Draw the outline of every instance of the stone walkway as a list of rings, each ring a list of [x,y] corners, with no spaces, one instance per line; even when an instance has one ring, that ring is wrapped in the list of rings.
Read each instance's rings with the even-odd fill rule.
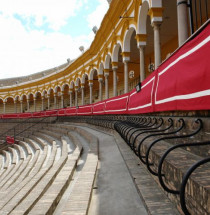
[[[92,198],[90,208],[88,214],[93,215],[144,215],[148,214],[135,186],[120,152],[116,144],[114,137],[104,133],[82,126],[82,128],[93,134],[99,138],[99,154],[100,164],[98,167],[98,173]]]

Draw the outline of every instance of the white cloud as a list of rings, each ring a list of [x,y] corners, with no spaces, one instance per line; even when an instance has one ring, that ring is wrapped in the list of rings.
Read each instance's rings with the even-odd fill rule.
[[[1,6],[0,11],[4,14],[9,16],[16,15],[14,14],[19,15],[26,19],[29,19],[34,18],[35,22],[34,24],[37,26],[41,26],[46,23],[48,23],[51,28],[55,30],[57,30],[61,27],[66,24],[68,18],[75,15],[77,11],[78,10],[84,5],[82,4],[86,4],[86,0],[31,0],[0,0],[0,4]]]
[[[90,14],[89,14],[87,19],[89,26],[89,27],[93,28],[91,27],[96,26],[99,28],[102,20],[106,11],[107,11],[109,6],[106,0],[98,0],[99,4],[96,8],[96,10]]]
[[[14,18],[14,14],[20,14],[25,17],[30,17],[34,16],[37,26],[47,22],[55,29],[57,29],[64,25],[68,17],[75,15],[78,8],[87,3],[87,0],[61,0],[57,1],[53,0],[5,0],[0,0],[1,5],[0,12],[0,26],[1,30],[0,39],[0,79],[27,75],[55,67],[65,63],[67,58],[74,59],[78,57],[81,53],[78,48],[79,46],[83,45],[87,49],[94,37],[93,31],[88,35],[81,35],[77,37],[74,37],[54,31],[50,33],[42,31],[27,29],[23,26],[21,22]],[[100,22],[108,6],[107,2],[103,0],[99,0],[100,4],[93,13],[88,16],[89,25],[92,27],[94,25],[100,25]],[[69,6],[69,2],[71,2],[71,6]],[[29,1],[31,6],[29,8]],[[49,10],[46,9],[46,5]]]

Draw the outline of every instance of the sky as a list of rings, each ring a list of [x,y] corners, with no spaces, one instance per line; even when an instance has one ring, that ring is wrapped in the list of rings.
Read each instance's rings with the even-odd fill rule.
[[[99,28],[102,20],[109,7],[107,0],[0,0],[0,79],[23,76],[43,71],[44,70],[56,67],[67,62],[68,57],[72,60],[78,57],[82,53],[78,50],[80,46],[84,46],[86,51],[95,37],[92,31],[93,26],[97,26]]]

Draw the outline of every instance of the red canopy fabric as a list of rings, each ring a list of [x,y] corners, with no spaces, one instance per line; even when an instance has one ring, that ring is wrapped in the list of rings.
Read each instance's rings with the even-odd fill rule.
[[[92,105],[93,114],[96,115],[100,115],[105,114],[105,101],[101,101],[103,102],[99,102]]]
[[[91,115],[92,113],[92,105],[85,105],[83,106],[79,106],[77,110],[77,115]]]
[[[196,37],[192,40],[187,43],[172,56],[164,63],[158,68],[156,76],[157,81],[154,98],[155,100],[155,111],[185,110],[199,110],[210,109],[210,74],[209,70],[210,66],[209,62],[210,46],[210,24],[208,24],[206,28]]]
[[[123,95],[112,98],[105,101],[105,110],[106,114],[127,114],[127,108],[129,96],[129,93],[125,94],[123,94]]]
[[[142,84],[141,91],[139,92],[136,91],[136,89],[132,90],[130,93],[128,107],[128,114],[149,113],[148,112],[153,112],[153,95],[155,83],[156,79],[155,81],[156,72],[153,72],[149,77],[142,82]]]
[[[71,107],[73,108],[68,108],[66,109],[66,113],[67,117],[69,115],[77,115],[77,111],[76,107]]]

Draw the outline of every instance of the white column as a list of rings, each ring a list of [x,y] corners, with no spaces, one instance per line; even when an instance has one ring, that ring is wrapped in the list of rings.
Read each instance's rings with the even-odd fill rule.
[[[14,113],[17,113],[17,101],[14,101]]]
[[[90,82],[89,84],[90,92],[90,103],[91,105],[93,100],[92,97],[93,85],[94,84]]]
[[[29,112],[30,108],[30,99],[27,99],[27,109]]]
[[[46,97],[42,96],[42,111],[44,111],[44,98]]]
[[[177,0],[177,11],[178,27],[178,34],[179,46],[180,46],[187,40],[188,36],[188,13],[187,0]]]
[[[34,112],[36,112],[36,98],[34,98]]]
[[[128,61],[126,60],[124,60],[124,93],[128,93]]]
[[[75,88],[75,105],[77,108],[78,104],[78,88]]]
[[[47,98],[47,109],[50,110],[50,95],[48,93]]]
[[[109,73],[106,73],[104,74],[105,78],[105,96],[107,100],[109,97]]]
[[[140,45],[139,47],[140,53],[140,81],[142,82],[145,78],[145,61],[144,56],[145,46],[144,45]]]
[[[58,94],[54,93],[54,109],[58,108],[57,107],[57,95]]]
[[[70,107],[72,107],[72,91],[73,90],[69,91],[70,101]]]
[[[3,102],[3,112],[6,113],[6,102]]]
[[[62,90],[61,95],[61,108],[64,108],[64,92]]]
[[[20,100],[20,111],[22,114],[23,110],[23,102],[24,101]]]
[[[117,96],[117,69],[115,66],[113,69],[113,96]]]
[[[99,100],[102,101],[103,99],[103,93],[102,95],[103,91],[102,93],[103,86],[102,88],[103,80],[104,79],[100,78],[98,79],[99,83]]]
[[[84,105],[84,85],[82,85],[81,88],[81,93],[82,101],[82,105]]]
[[[155,61],[155,69],[157,69],[157,68],[161,63],[161,52],[160,37],[160,27],[161,23],[159,22],[153,22],[154,36],[154,45]]]

